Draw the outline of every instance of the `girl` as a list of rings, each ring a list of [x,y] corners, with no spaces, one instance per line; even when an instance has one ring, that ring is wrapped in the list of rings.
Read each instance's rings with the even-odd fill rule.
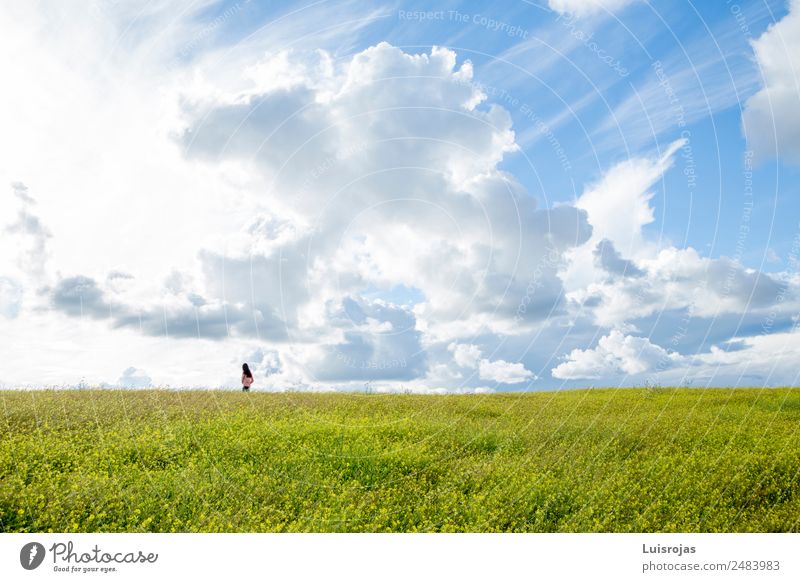
[[[253,376],[251,372],[247,363],[244,363],[242,367],[243,371],[242,378],[242,390],[245,392],[249,392],[249,390],[254,381]]]

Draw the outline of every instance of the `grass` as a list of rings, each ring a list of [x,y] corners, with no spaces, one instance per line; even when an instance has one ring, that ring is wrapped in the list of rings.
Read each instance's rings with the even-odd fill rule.
[[[100,390],[64,391],[0,391],[0,530],[8,532],[199,532],[314,531],[627,532],[800,531],[800,389],[606,389],[553,393],[444,396]]]

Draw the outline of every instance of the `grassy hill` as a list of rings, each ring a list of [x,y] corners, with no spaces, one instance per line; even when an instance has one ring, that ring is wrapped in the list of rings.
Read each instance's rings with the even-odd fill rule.
[[[371,531],[800,531],[800,389],[609,389],[553,393],[444,396],[100,390],[70,391],[0,391],[0,531]]]

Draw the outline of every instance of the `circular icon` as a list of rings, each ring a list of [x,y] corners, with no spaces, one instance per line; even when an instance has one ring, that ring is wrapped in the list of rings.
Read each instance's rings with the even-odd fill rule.
[[[45,549],[43,545],[37,542],[30,542],[23,546],[20,552],[20,562],[23,568],[30,570],[36,569],[43,562],[45,555]]]

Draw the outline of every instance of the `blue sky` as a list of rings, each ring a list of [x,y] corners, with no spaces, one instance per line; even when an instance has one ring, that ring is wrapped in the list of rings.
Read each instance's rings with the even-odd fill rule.
[[[539,390],[595,385],[771,385],[796,383],[800,193],[800,4],[781,0],[725,1],[555,0],[532,2],[322,2],[203,1],[187,3],[125,1],[93,4],[85,15],[55,5],[19,6],[0,18],[3,48],[21,56],[2,71],[11,90],[1,97],[3,182],[0,266],[0,334],[19,339],[0,347],[0,384],[32,386],[24,370],[37,367],[46,385],[236,387],[240,362],[249,360],[263,389],[352,390],[369,382],[378,390],[452,391]]]

